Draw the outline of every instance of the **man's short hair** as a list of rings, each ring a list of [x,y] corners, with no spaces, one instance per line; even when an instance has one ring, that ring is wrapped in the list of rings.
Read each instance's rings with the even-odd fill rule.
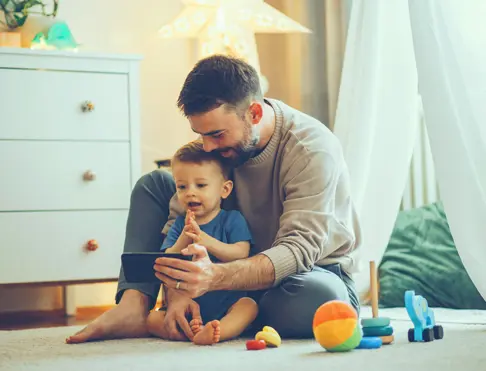
[[[192,163],[201,164],[207,162],[214,162],[218,164],[221,169],[224,179],[229,179],[230,173],[230,166],[221,155],[214,151],[208,152],[204,151],[202,140],[198,139],[186,144],[178,149],[174,155],[172,159],[172,167],[176,162],[185,163]]]
[[[177,101],[177,105],[186,117],[206,113],[222,105],[226,105],[229,109],[233,109],[240,113],[244,112],[252,100],[263,101],[263,97],[260,84],[258,73],[255,68],[246,62],[239,58],[222,55],[213,55],[200,60],[193,68],[186,78]]]

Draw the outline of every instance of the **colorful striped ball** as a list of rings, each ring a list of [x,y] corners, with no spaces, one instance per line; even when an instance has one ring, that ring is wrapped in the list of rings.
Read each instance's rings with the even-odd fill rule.
[[[313,321],[313,330],[314,336],[318,343],[329,352],[342,352],[351,350],[355,348],[359,345],[363,335],[356,310],[349,304],[345,302],[337,300],[333,300],[325,303],[316,310]]]

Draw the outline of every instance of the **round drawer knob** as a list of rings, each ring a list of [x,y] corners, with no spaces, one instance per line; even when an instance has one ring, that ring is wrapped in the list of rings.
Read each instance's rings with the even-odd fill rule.
[[[82,105],[82,111],[85,112],[92,112],[95,108],[94,103],[90,101],[84,101]]]
[[[86,245],[86,249],[89,251],[93,251],[97,250],[99,246],[97,241],[94,239],[92,239],[88,241]]]
[[[87,170],[83,175],[83,179],[87,181],[92,181],[96,179],[96,175],[93,171],[89,170]]]

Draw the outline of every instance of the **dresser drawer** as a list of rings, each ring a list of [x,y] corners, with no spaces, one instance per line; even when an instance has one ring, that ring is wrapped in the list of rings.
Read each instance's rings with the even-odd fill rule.
[[[2,238],[0,253],[0,284],[13,283],[46,282],[69,280],[110,279],[118,277],[124,240],[128,210],[113,211],[44,212],[20,213],[0,213],[0,231]],[[98,244],[97,250],[91,252],[85,248],[87,242],[94,238]]]
[[[131,189],[130,158],[130,148],[129,143],[118,142],[108,143],[84,142],[14,141],[0,141],[0,172],[1,176],[0,189],[0,211],[19,211],[87,209],[124,209],[129,207]],[[83,175],[90,172],[96,176],[91,180],[85,180]]]
[[[123,74],[113,74],[36,70],[0,69],[0,139],[105,140],[129,140],[129,112],[128,77]],[[93,102],[94,111],[83,111],[82,107],[85,101]]]

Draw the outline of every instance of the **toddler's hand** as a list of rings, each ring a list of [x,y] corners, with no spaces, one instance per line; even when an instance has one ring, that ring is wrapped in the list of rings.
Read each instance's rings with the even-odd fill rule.
[[[185,220],[185,225],[189,225],[191,224],[191,220],[195,220],[195,216],[193,211],[189,210],[187,210]]]
[[[190,240],[194,240],[195,237],[196,239],[198,235],[195,231],[193,226],[191,225],[187,225],[183,228],[182,235],[183,235]]]
[[[187,230],[192,232],[193,233],[197,233],[197,229],[194,227],[199,225],[197,223],[195,220],[195,215],[193,211],[188,210],[186,217],[185,225],[187,228]]]
[[[184,230],[184,234],[188,237],[192,239],[194,243],[199,244],[208,248],[211,246],[211,239],[209,235],[200,229],[199,225],[193,220],[188,228]]]
[[[195,220],[196,219],[190,219],[188,224],[184,229],[184,231],[185,235],[192,239],[195,242],[200,242],[201,238],[201,234],[202,232],[199,226]]]

